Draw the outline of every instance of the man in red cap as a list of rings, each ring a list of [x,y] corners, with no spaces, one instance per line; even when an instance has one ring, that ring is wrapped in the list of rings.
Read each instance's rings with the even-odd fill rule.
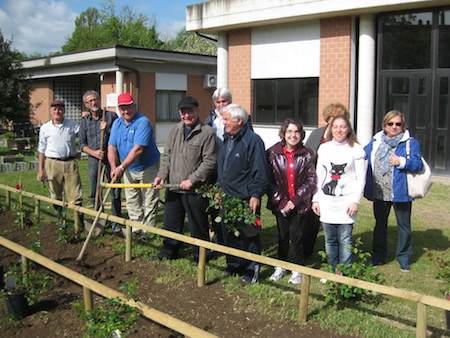
[[[82,205],[82,197],[81,182],[76,159],[79,157],[75,141],[79,131],[79,125],[73,121],[64,117],[65,109],[65,103],[61,100],[55,100],[51,103],[50,112],[51,120],[42,125],[40,129],[38,148],[39,156],[39,165],[37,179],[40,181],[48,180],[49,186],[49,191],[52,198],[62,200],[64,191],[64,201],[78,205]],[[59,214],[61,215],[62,207],[55,207]]]
[[[107,154],[111,169],[111,177],[118,179],[123,177],[125,183],[152,183],[156,175],[159,162],[160,154],[155,143],[152,125],[146,116],[137,112],[133,98],[129,93],[123,93],[118,96],[118,107],[121,117],[115,120],[112,126],[109,141]],[[154,189],[140,189],[126,188],[125,193],[128,213],[131,220],[135,220],[154,227],[156,222],[157,206],[159,198],[159,192]]]

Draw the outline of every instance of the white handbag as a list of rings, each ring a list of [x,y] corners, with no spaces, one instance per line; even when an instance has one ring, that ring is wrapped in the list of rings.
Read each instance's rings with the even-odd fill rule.
[[[408,195],[412,198],[420,198],[424,197],[429,190],[432,183],[431,178],[432,176],[430,167],[423,157],[421,158],[423,165],[423,171],[415,173],[407,172],[407,177]],[[410,140],[407,140],[406,145],[406,158],[409,159],[410,157]]]

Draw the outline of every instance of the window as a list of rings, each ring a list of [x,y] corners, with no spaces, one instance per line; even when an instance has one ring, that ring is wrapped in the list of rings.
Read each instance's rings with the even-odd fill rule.
[[[81,91],[80,78],[76,77],[64,77],[55,79],[53,83],[54,99],[63,100],[65,101],[65,116],[70,119],[74,121],[81,121],[81,111],[82,107],[81,105],[82,101],[81,97],[82,97]]]
[[[297,78],[295,79],[271,79],[253,80],[253,93],[254,111],[253,118],[255,123],[277,124],[282,122],[289,117],[298,119],[306,126],[317,126],[318,96],[318,88],[319,78]]]
[[[186,91],[178,91],[156,90],[156,114],[158,122],[170,122],[179,121],[178,104],[181,99],[186,95]]]
[[[383,69],[422,69],[431,67],[431,48],[432,12],[411,12],[413,13],[398,14],[382,16],[379,21],[381,30],[383,35],[382,46],[382,63],[381,65]]]

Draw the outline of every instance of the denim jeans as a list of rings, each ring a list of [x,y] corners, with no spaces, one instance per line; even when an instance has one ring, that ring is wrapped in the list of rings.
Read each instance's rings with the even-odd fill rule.
[[[333,268],[334,271],[338,263],[346,264],[350,263],[352,254],[351,252],[352,242],[352,234],[353,224],[334,224],[322,223],[324,229],[325,237],[325,247],[328,258],[328,262]]]
[[[392,206],[394,207],[397,223],[398,237],[396,251],[396,258],[401,268],[409,269],[410,261],[412,254],[411,216],[411,202],[396,203],[388,201],[374,200],[373,205],[373,209],[376,222],[373,235],[373,260],[374,264],[381,264],[385,262],[387,257],[387,226],[389,214]]]

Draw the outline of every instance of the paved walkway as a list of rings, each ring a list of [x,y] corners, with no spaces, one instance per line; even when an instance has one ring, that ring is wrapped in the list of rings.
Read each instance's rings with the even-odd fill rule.
[[[432,177],[432,181],[438,183],[444,184],[446,185],[450,185],[450,176],[439,176],[435,175],[433,176]]]

